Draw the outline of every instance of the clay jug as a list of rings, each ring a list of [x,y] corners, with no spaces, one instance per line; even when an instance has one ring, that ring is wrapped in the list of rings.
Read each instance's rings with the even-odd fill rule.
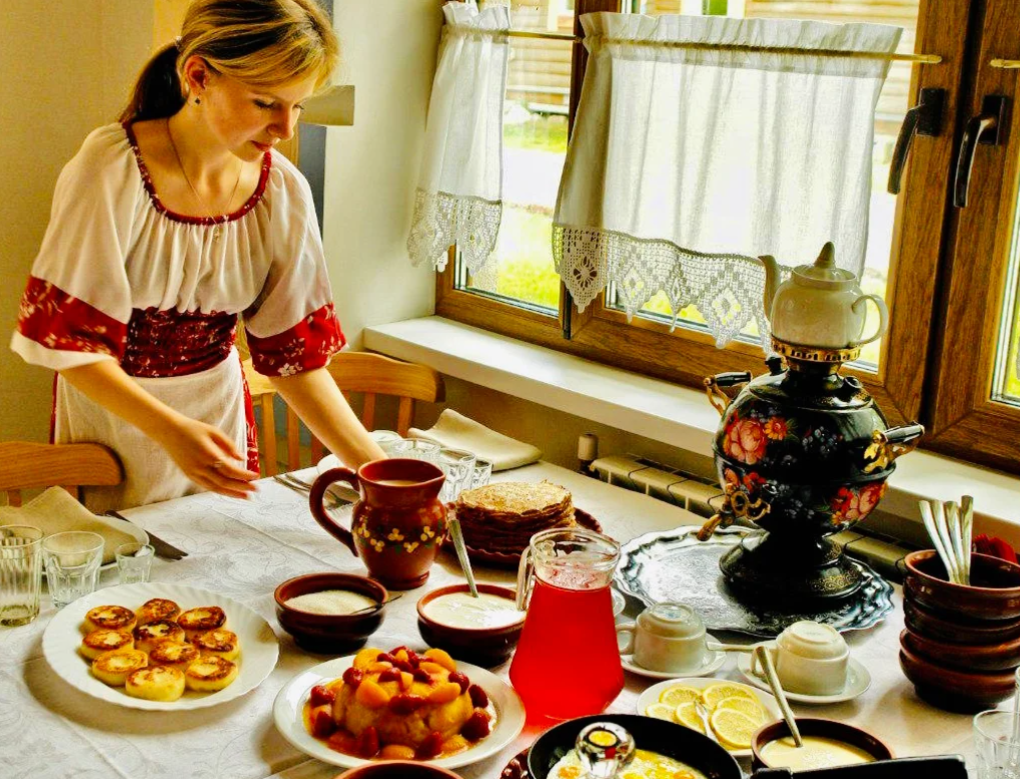
[[[423,460],[395,458],[372,461],[361,466],[357,473],[347,468],[336,468],[325,471],[313,483],[309,497],[312,514],[320,525],[364,561],[370,575],[389,589],[402,590],[416,588],[424,583],[446,532],[446,509],[437,496],[446,477],[437,466]],[[326,488],[334,482],[346,482],[362,496],[354,505],[350,529],[345,528],[327,514],[323,501]]]

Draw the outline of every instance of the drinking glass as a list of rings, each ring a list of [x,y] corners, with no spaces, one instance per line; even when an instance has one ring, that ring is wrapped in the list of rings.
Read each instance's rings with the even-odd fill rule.
[[[1020,779],[1020,742],[1015,739],[1013,733],[1013,711],[987,710],[974,716],[973,725],[976,759],[975,779]]]
[[[374,430],[369,432],[369,435],[376,443],[381,445],[387,443],[399,440],[403,440],[399,433],[391,430],[379,429],[381,430]]]
[[[41,584],[41,542],[44,534],[39,528],[28,525],[9,525],[0,527],[0,626],[13,627],[30,623],[38,616]]]
[[[116,551],[116,559],[118,567],[120,584],[144,583],[149,581],[151,564],[154,554],[154,546],[134,542],[119,545]]]
[[[461,450],[442,448],[439,452],[439,458],[437,463],[446,476],[440,495],[440,500],[445,503],[454,501],[462,490],[470,488],[476,459],[473,453]]]
[[[493,466],[492,461],[476,458],[474,466],[472,478],[470,484],[465,487],[465,489],[472,489],[486,485],[490,483]]]
[[[439,453],[441,448],[439,444],[421,439],[400,439],[394,441],[380,442],[380,446],[389,458],[406,458],[423,460],[438,465]]]
[[[59,609],[80,597],[94,592],[103,555],[104,541],[100,534],[84,531],[68,531],[47,536],[41,541],[46,568],[48,589],[54,606]]]

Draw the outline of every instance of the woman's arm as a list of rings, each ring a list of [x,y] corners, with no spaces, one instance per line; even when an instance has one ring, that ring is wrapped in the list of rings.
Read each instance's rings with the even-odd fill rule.
[[[324,367],[285,377],[270,377],[270,381],[287,403],[305,423],[312,432],[333,453],[348,466],[356,469],[366,462],[387,457],[382,450],[369,435],[352,410],[330,374]]]
[[[239,466],[236,461],[244,462],[245,458],[237,452],[233,442],[218,428],[195,420],[181,414],[143,390],[114,360],[104,360],[60,371],[62,378],[102,407],[133,425],[161,445],[190,479],[206,489],[230,496],[244,498],[256,488],[249,482],[260,475]]]

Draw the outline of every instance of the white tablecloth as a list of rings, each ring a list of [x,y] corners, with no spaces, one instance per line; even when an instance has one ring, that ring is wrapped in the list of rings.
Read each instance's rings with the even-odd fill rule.
[[[281,643],[280,661],[271,676],[251,693],[217,707],[182,713],[141,712],[98,701],[69,686],[51,671],[41,652],[41,635],[55,612],[46,600],[42,615],[31,625],[0,630],[0,777],[103,779],[119,776],[127,779],[236,778],[330,779],[342,770],[309,758],[286,743],[273,725],[272,706],[276,694],[294,674],[330,658],[304,653],[276,623],[272,593],[279,583],[298,574],[329,570],[365,573],[361,563],[315,524],[302,497],[272,481],[263,480],[256,498],[241,502],[205,493],[125,512],[134,521],[190,553],[183,561],[155,561],[151,580],[182,583],[223,593],[253,608],[271,623]],[[793,706],[799,714],[841,719],[863,726],[885,740],[898,756],[964,752],[971,750],[970,717],[939,712],[920,701],[898,667],[898,637],[903,621],[898,587],[895,612],[874,630],[848,635],[854,656],[868,667],[874,680],[870,691],[854,701],[824,708]],[[556,481],[573,491],[576,503],[596,517],[607,533],[622,542],[643,533],[701,522],[699,517],[662,502],[544,463],[496,475],[496,479]],[[370,640],[375,645],[421,644],[415,610],[417,598],[431,588],[462,580],[454,555],[443,553],[426,584],[390,606],[381,629]],[[539,730],[529,728],[498,756],[456,771],[466,779],[495,778],[510,758],[533,741]],[[636,697],[652,681],[627,673],[627,686],[609,711],[633,713]],[[480,581],[509,582],[512,574],[482,568],[477,574]],[[732,652],[717,676],[740,680]],[[106,571],[99,586],[117,584],[116,571]],[[316,473],[310,469],[298,475],[311,479]],[[508,665],[495,671],[506,678]]]

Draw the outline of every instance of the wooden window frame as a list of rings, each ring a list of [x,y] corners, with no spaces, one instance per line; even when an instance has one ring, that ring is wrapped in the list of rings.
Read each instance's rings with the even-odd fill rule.
[[[931,417],[927,445],[936,451],[973,460],[1013,472],[1020,472],[1020,408],[991,400],[999,336],[999,326],[1012,242],[1020,239],[1014,232],[1014,219],[1020,183],[1020,112],[1016,108],[1018,71],[993,68],[987,63],[993,58],[1020,59],[1020,10],[1015,3],[991,0],[985,6],[980,50],[973,64],[976,74],[972,89],[966,97],[964,119],[979,114],[983,96],[997,94],[1007,97],[1006,138],[1001,146],[979,146],[972,170],[968,207],[951,210],[950,231],[943,273],[946,277],[944,306],[931,369],[933,391]]]
[[[964,90],[975,60],[967,45],[977,32],[977,0],[921,0],[914,51],[939,53],[944,60],[937,66],[914,66],[910,86],[911,106],[922,88],[940,88],[946,91],[942,133],[936,137],[915,137],[897,204],[886,298],[890,306],[890,322],[877,373],[846,368],[844,373],[860,378],[879,405],[891,426],[921,420],[931,429],[922,446],[1020,473],[1019,448],[988,444],[988,429],[1006,419],[1017,424],[1014,439],[1020,439],[1020,412],[986,401],[988,382],[974,378],[994,360],[994,322],[946,315],[962,308],[969,285],[985,276],[997,278],[1005,273],[1003,242],[1009,238],[1007,226],[981,239],[989,244],[982,261],[949,273],[952,257],[942,250],[957,241],[972,214],[987,219],[988,208],[1004,208],[1013,194],[990,182],[989,158],[975,162],[975,195],[983,204],[967,214],[950,216],[951,178],[963,115],[979,97]],[[628,323],[625,313],[605,307],[604,294],[583,312],[571,304],[563,287],[558,318],[534,312],[456,288],[455,249],[451,249],[447,270],[437,275],[436,314],[461,322],[613,366],[684,385],[700,387],[704,377],[725,371],[748,370],[756,374],[764,371],[761,347],[736,341],[719,350],[710,334],[679,327],[670,334],[668,325],[636,316]],[[574,43],[569,119],[572,125],[587,58],[582,44]],[[577,0],[574,34],[583,34],[577,16],[592,11],[619,11],[622,0]],[[961,356],[948,350],[979,333],[983,347],[967,357],[971,370],[961,370]],[[979,56],[1019,56],[1018,42],[997,46],[990,40]],[[1010,71],[999,71],[986,77],[1012,97],[1017,75]],[[1020,139],[1020,111],[1012,111],[1012,138]],[[1001,285],[988,291],[987,311],[1001,298]],[[1012,182],[1020,175],[1014,153],[1011,158]]]

